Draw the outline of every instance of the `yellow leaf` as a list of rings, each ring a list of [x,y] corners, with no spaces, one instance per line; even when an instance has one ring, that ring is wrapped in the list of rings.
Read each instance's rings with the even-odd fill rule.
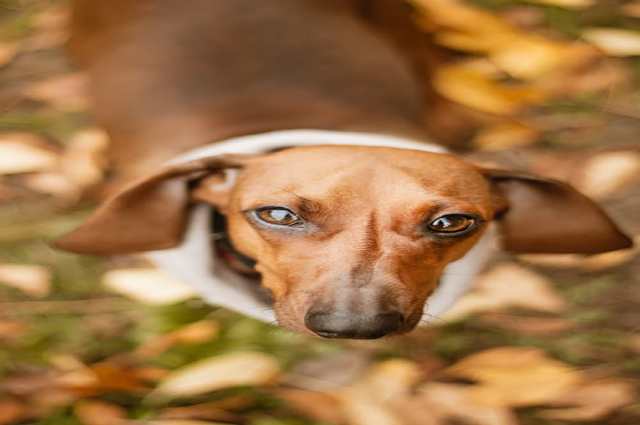
[[[0,175],[5,174],[12,174],[32,172],[47,171],[52,169],[58,164],[58,155],[39,146],[43,142],[31,134],[25,133],[9,133],[0,136]]]
[[[512,87],[502,86],[476,70],[460,65],[452,65],[440,68],[435,74],[433,80],[434,87],[440,94],[449,99],[466,106],[480,111],[500,115],[514,115],[527,105],[541,100],[541,94],[532,91],[524,87]]]
[[[478,385],[469,388],[468,399],[477,405],[512,407],[530,406],[552,402],[560,395],[580,384],[582,377],[580,373],[568,365],[547,357],[542,350],[522,347],[502,347],[483,351],[465,358],[444,371],[449,375],[478,381]]]
[[[81,187],[85,187],[99,182],[103,177],[103,172],[106,167],[105,158],[108,141],[106,134],[100,130],[96,129],[85,129],[73,135],[62,157],[62,167],[63,171],[70,181]]]
[[[595,0],[526,0],[526,1],[534,3],[548,4],[550,5],[572,9],[581,9],[586,8],[595,4]]]
[[[13,287],[19,290],[30,297],[41,298],[45,297],[50,294],[51,284],[51,272],[47,267],[36,265],[8,264],[0,264],[0,283]]]
[[[492,50],[489,57],[497,66],[512,76],[520,79],[529,80],[538,78],[552,71],[556,71],[559,66],[567,66],[573,63],[567,61],[567,56],[570,48],[566,45],[536,37],[519,35],[511,37],[503,43]]]
[[[603,419],[621,408],[631,404],[636,400],[634,388],[629,381],[611,379],[586,383],[552,400],[550,404],[558,406],[577,406],[572,408],[550,410],[546,410],[539,413],[541,417],[549,419],[562,420],[585,421],[595,421]]]
[[[514,414],[507,408],[496,406],[484,406],[475,404],[470,401],[468,395],[470,390],[469,386],[457,384],[450,384],[430,382],[420,388],[414,402],[418,403],[408,407],[427,409],[424,413],[435,413],[437,417],[443,417],[449,419],[456,419],[472,425],[518,425]],[[446,419],[441,422],[437,421],[438,425],[452,423]],[[423,425],[422,422],[416,422],[416,425]]]
[[[274,357],[263,353],[255,352],[235,352],[201,360],[181,368],[167,375],[160,383],[156,392],[164,395],[181,396],[188,396],[200,394],[224,388],[239,386],[255,386],[271,384],[280,373],[280,367]]]
[[[640,174],[640,154],[632,151],[620,151],[614,152],[601,153],[591,158],[583,167],[580,178],[573,182],[576,187],[588,196],[596,198],[601,198],[615,194],[615,192],[634,180]]]
[[[536,142],[540,136],[540,131],[532,127],[516,121],[510,120],[502,120],[495,124],[484,128],[475,138],[473,144],[481,150],[489,151],[493,151],[517,147],[530,145]]]
[[[606,53],[613,56],[635,56],[640,55],[640,33],[626,30],[610,28],[594,28],[583,31],[582,35],[584,39],[591,43]]]
[[[196,420],[186,419],[167,419],[165,420],[139,421],[132,421],[126,422],[126,424],[135,425],[233,425],[228,423],[214,422]]]
[[[141,268],[139,269],[120,269],[107,272],[103,277],[103,285],[107,288],[112,291],[126,296],[142,303],[152,305],[165,305],[177,303],[194,297],[198,294],[193,287],[183,282],[173,278],[158,270],[150,268]]]
[[[456,320],[475,313],[491,311],[499,311],[512,308],[522,308],[547,312],[558,312],[563,311],[567,308],[567,304],[555,291],[548,280],[532,271],[513,264],[503,264],[482,275],[471,292],[464,296],[453,308],[442,316],[447,320]]]
[[[332,393],[340,403],[348,424],[353,425],[403,425],[399,417],[390,407],[371,396],[368,392],[361,388],[346,388]]]
[[[0,43],[0,68],[10,63],[16,56],[19,50],[19,45],[16,43]]]

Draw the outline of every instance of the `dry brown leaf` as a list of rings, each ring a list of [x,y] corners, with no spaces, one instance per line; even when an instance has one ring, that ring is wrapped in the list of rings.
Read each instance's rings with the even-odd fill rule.
[[[617,267],[628,262],[634,258],[640,242],[640,237],[637,237],[632,248],[614,251],[587,256],[576,254],[527,254],[519,255],[518,259],[523,262],[529,264],[546,267],[562,269],[574,269],[592,271],[599,271]]]
[[[307,390],[318,391],[323,391],[345,386],[351,385],[366,372],[371,361],[371,353],[363,350],[353,349],[336,354],[324,356],[316,358],[311,358],[300,363],[286,376],[286,384]]]
[[[140,421],[133,421],[127,422],[127,424],[134,425],[234,425],[229,423],[215,422],[185,419],[168,419],[164,420]]]
[[[424,414],[433,415],[440,420],[429,422],[429,425],[445,425],[451,423],[449,419],[456,419],[474,425],[517,425],[517,421],[513,413],[508,408],[493,406],[482,406],[471,403],[468,396],[469,387],[464,385],[436,383],[427,383],[419,389],[418,393],[411,404],[406,406],[418,409],[423,409]],[[423,425],[424,423],[418,421],[410,425]]]
[[[566,310],[567,304],[556,292],[547,279],[529,270],[514,264],[502,264],[483,274],[469,293],[462,297],[453,308],[443,315],[444,320],[457,320],[476,313],[505,310],[512,308],[521,308],[547,312],[560,312]]]
[[[0,136],[0,175],[5,174],[12,174],[33,172],[48,171],[55,168],[58,164],[59,156],[55,153],[45,148],[46,143],[41,139],[34,135],[27,133],[5,133]]]
[[[43,298],[49,295],[51,288],[51,281],[52,277],[51,272],[48,267],[37,265],[11,264],[0,264],[0,283],[16,288],[26,295],[36,298]]]
[[[539,102],[544,98],[543,94],[531,90],[523,86],[505,86],[496,82],[474,69],[457,64],[442,67],[435,72],[433,79],[434,88],[443,96],[451,100],[476,110],[492,114],[509,116],[516,114],[526,106]]]
[[[502,120],[490,126],[485,127],[475,138],[473,142],[476,147],[485,151],[493,151],[530,145],[535,143],[540,138],[540,131],[528,125],[512,120]]]
[[[155,305],[166,305],[181,302],[196,296],[198,294],[192,286],[173,278],[158,270],[149,268],[140,268],[136,269],[122,269],[112,270],[104,274],[102,282],[104,286],[111,291],[121,294],[144,304]]]
[[[637,400],[633,385],[629,381],[611,379],[587,383],[554,399],[549,404],[560,406],[577,406],[573,408],[546,410],[539,412],[540,417],[557,420],[594,421],[603,419],[613,413]]]
[[[628,16],[638,18],[640,18],[640,0],[630,0],[620,7],[621,11]]]
[[[24,332],[28,329],[30,325],[26,323],[21,322],[12,320],[0,320],[0,340],[9,340],[14,339],[19,336],[22,336]]]
[[[613,56],[635,56],[640,55],[640,32],[611,28],[592,28],[582,31],[582,37],[595,46],[607,54]]]
[[[5,425],[17,423],[23,419],[27,417],[27,411],[25,407],[20,403],[12,399],[5,399],[0,401],[0,425]]]
[[[412,389],[417,383],[421,377],[421,372],[417,364],[411,361],[403,359],[389,359],[376,363],[370,370],[353,388],[362,393],[368,393],[370,397],[380,402],[385,403],[399,400],[405,398],[410,394]]]
[[[529,2],[536,3],[547,4],[560,7],[574,9],[581,9],[586,8],[595,4],[595,0],[525,0]]]
[[[476,405],[501,407],[519,407],[550,403],[558,397],[575,388],[582,380],[581,374],[570,366],[548,357],[542,350],[522,347],[501,347],[483,351],[469,356],[444,371],[448,375],[478,381],[478,384],[468,388],[468,400]]]
[[[95,184],[101,181],[106,167],[105,156],[108,143],[108,139],[105,133],[98,129],[92,128],[82,130],[76,133],[71,139],[61,159],[61,163],[63,171],[70,181],[79,186],[84,187]]]
[[[187,396],[201,394],[228,387],[253,385],[255,386],[271,384],[278,376],[281,371],[277,361],[273,356],[257,352],[235,352],[205,359],[199,361],[175,370],[163,378],[156,390],[159,394],[175,396]]]
[[[19,50],[19,43],[14,43],[4,42],[0,44],[0,68],[1,68],[12,62],[17,55]]]
[[[210,402],[193,405],[167,408],[162,409],[158,415],[158,419],[189,419],[237,422],[242,421],[238,414],[231,413],[221,408],[219,402],[215,401],[214,402]]]
[[[340,403],[344,415],[349,425],[403,425],[399,415],[389,406],[372,397],[370,393],[361,387],[356,388],[352,387],[332,392],[332,394]]]
[[[539,78],[551,72],[556,72],[559,66],[568,66],[574,63],[566,60],[571,49],[571,45],[556,42],[537,37],[525,35],[514,36],[510,37],[499,45],[491,50],[489,57],[498,67],[514,77],[525,80],[531,80]]]
[[[76,111],[85,109],[87,104],[86,95],[86,76],[82,73],[69,73],[48,78],[33,84],[26,88],[23,94],[26,98],[46,103],[59,110],[64,111]]]
[[[425,16],[430,25],[436,24],[448,28],[452,28],[463,32],[475,34],[496,34],[511,33],[511,27],[498,17],[491,13],[455,0],[410,0]]]
[[[78,403],[74,408],[74,412],[78,419],[85,425],[115,425],[121,420],[127,418],[126,410],[116,405],[104,401],[92,400],[85,400]]]
[[[74,184],[63,174],[55,172],[47,172],[45,173],[36,173],[25,176],[22,180],[23,185],[27,188],[37,192],[55,196],[60,199],[67,201],[75,201],[80,197],[81,193],[80,189]]]
[[[282,389],[275,392],[276,396],[284,401],[298,411],[307,417],[319,421],[331,423],[345,423],[344,417],[340,409],[340,404],[336,398],[326,393],[303,390],[291,389]]]
[[[601,153],[592,157],[584,164],[580,177],[576,179],[573,183],[577,188],[588,196],[600,199],[612,195],[640,176],[640,154],[633,151],[617,151]]]
[[[220,326],[219,323],[211,320],[201,320],[187,325],[171,333],[176,342],[181,343],[197,343],[211,340],[217,336],[220,330]]]
[[[486,314],[481,319],[482,323],[487,323],[493,326],[522,334],[545,337],[556,336],[574,328],[575,324],[568,319],[556,317],[526,317],[501,314]]]

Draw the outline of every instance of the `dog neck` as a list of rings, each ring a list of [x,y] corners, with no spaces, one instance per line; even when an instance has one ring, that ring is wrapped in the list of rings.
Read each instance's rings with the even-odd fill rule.
[[[163,271],[193,286],[207,303],[229,309],[266,322],[276,322],[268,291],[256,283],[252,276],[238,272],[218,255],[211,240],[213,208],[207,204],[197,204],[191,211],[183,243],[176,248],[148,253],[149,258]],[[439,146],[396,137],[373,134],[316,130],[289,130],[239,137],[202,147],[185,153],[171,160],[169,164],[173,165],[197,159],[228,153],[263,153],[297,146],[332,145],[382,146],[442,153],[448,152]],[[490,242],[494,235],[491,227],[481,239],[463,258],[448,265],[440,279],[439,287],[426,301],[423,320],[427,322],[445,312],[468,288],[491,251]]]

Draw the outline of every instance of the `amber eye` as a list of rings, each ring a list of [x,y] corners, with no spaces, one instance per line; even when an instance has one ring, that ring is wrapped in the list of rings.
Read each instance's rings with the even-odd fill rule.
[[[270,208],[263,208],[256,211],[255,214],[258,219],[264,222],[275,225],[295,227],[304,224],[301,218],[291,211],[285,208],[277,207],[272,207]]]
[[[461,214],[451,214],[442,216],[433,221],[428,225],[429,229],[442,233],[456,233],[464,231],[471,228],[476,224],[477,220],[473,217]]]

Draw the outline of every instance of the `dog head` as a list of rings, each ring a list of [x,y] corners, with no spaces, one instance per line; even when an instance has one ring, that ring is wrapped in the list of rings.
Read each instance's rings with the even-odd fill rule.
[[[272,292],[278,324],[293,331],[333,338],[371,338],[407,332],[419,323],[427,297],[433,292],[446,265],[464,256],[482,236],[491,221],[499,222],[505,249],[516,252],[594,253],[626,248],[632,243],[594,203],[564,183],[528,175],[484,169],[445,154],[383,147],[340,146],[312,146],[293,148],[262,155],[230,155],[207,158],[167,168],[128,187],[101,206],[86,223],[57,242],[61,248],[81,253],[104,254],[156,250],[180,245],[189,205],[196,201],[210,203],[225,216],[231,242],[240,253],[254,260],[264,286]],[[238,168],[237,174],[224,171]]]

